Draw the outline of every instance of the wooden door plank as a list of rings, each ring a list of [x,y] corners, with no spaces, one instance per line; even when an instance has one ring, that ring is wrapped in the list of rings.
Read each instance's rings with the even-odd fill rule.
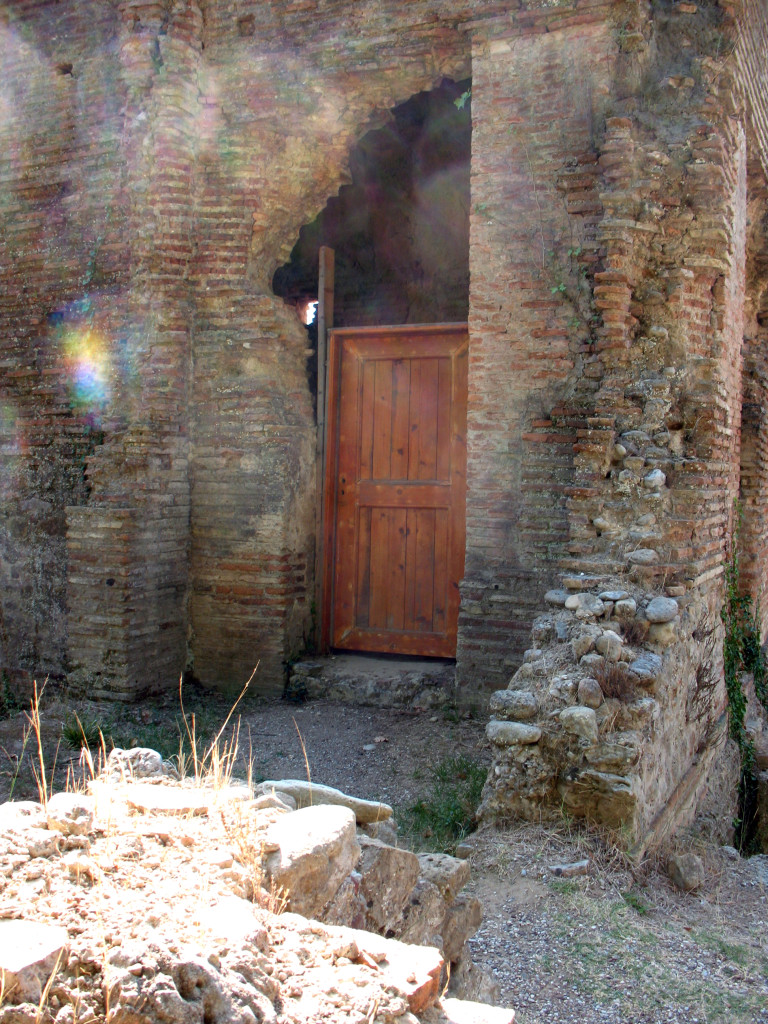
[[[376,508],[371,511],[371,539],[369,624],[371,628],[382,629],[386,627],[388,570],[389,552],[389,533],[391,510]]]
[[[371,360],[365,360],[362,365],[362,379],[360,439],[359,446],[359,479],[362,481],[371,479],[373,475],[372,461],[373,457],[374,412],[375,404],[375,385],[376,363]]]
[[[373,418],[373,443],[372,478],[378,480],[390,479],[391,459],[392,406],[392,360],[377,360],[375,364],[375,384]]]
[[[421,361],[413,359],[411,363],[410,377],[411,381],[411,390],[409,404],[409,454],[407,480],[418,480],[419,456],[419,426],[421,379]]]
[[[421,374],[419,400],[419,457],[417,479],[435,479],[437,462],[437,413],[438,381],[438,359],[425,359],[421,361]]]
[[[406,510],[392,509],[390,516],[390,522],[388,551],[389,563],[389,577],[387,585],[387,610],[386,621],[387,629],[400,630],[404,629],[406,579],[405,566],[406,542]]]
[[[433,610],[435,514],[434,510],[423,509],[416,512],[416,557],[414,569],[415,577],[415,621],[419,630],[432,630]]]
[[[447,599],[449,558],[450,522],[450,513],[448,509],[437,509],[435,515],[433,608],[432,627],[434,632],[444,633],[446,628]]]
[[[362,506],[359,510],[358,543],[357,548],[357,582],[355,622],[358,627],[365,627],[369,625],[370,603],[370,568],[371,546],[371,508]]]
[[[358,498],[361,505],[405,508],[412,507],[450,507],[452,503],[452,488],[450,483],[418,482],[401,482],[360,481],[358,485]]]
[[[409,428],[411,360],[396,359],[393,363],[392,392],[392,420],[390,476],[392,480],[408,480],[409,444]]]
[[[357,536],[358,518],[356,512],[359,425],[361,400],[361,361],[353,348],[342,348],[340,356],[340,377],[339,394],[346,396],[339,403],[337,457],[335,558],[337,570],[334,585],[333,616],[338,628],[334,628],[334,643],[338,642],[344,631],[352,627],[355,619],[355,598],[356,570],[354,554],[357,549]],[[344,559],[338,559],[338,552],[346,552]]]
[[[438,360],[437,408],[436,423],[436,471],[435,476],[438,481],[445,482],[450,481],[451,467],[451,414],[453,394],[453,375],[454,367],[451,359],[446,357]]]
[[[419,511],[410,507],[406,512],[406,562],[404,604],[404,619],[403,626],[405,630],[415,631],[419,628],[416,619],[416,574],[415,570],[416,560],[416,524]]]

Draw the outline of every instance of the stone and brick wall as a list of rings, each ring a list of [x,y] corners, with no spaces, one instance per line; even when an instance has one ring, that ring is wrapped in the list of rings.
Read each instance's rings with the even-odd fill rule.
[[[726,766],[722,793],[736,794],[731,756],[725,757],[719,621],[723,568],[733,528],[733,501],[738,496],[748,207],[746,123],[734,108],[714,99],[728,78],[728,59],[711,56],[722,26],[709,6],[671,5],[650,24],[640,25],[633,52],[659,30],[665,38],[644,70],[658,85],[615,105],[597,145],[603,215],[597,228],[601,265],[594,276],[594,305],[601,318],[592,335],[599,368],[588,427],[575,447],[574,482],[569,504],[570,549],[563,589],[553,588],[547,599],[556,608],[536,621],[533,646],[506,690],[494,695],[489,735],[499,752],[485,794],[485,815],[558,813],[563,801],[570,810],[626,829],[640,842],[656,837],[691,815],[719,766]],[[763,481],[752,486],[754,525],[764,513]],[[760,461],[761,439],[741,456],[750,464]]]

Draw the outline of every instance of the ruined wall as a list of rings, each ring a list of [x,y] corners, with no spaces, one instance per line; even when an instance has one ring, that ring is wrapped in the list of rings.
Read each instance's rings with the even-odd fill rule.
[[[489,735],[498,752],[483,804],[486,815],[558,813],[559,806],[626,829],[641,844],[657,840],[690,816],[722,764],[723,821],[735,794],[734,761],[726,754],[719,615],[726,558],[739,479],[747,219],[747,138],[743,113],[716,99],[728,75],[727,53],[716,56],[727,26],[714,6],[657,8],[653,23],[638,22],[636,45],[646,52],[644,92],[617,101],[598,145],[603,215],[598,228],[601,265],[594,277],[594,305],[601,317],[593,335],[600,368],[590,443],[576,446],[574,486],[569,502],[570,552],[561,586],[546,596],[553,609],[536,621],[533,646],[507,690],[494,695]]]

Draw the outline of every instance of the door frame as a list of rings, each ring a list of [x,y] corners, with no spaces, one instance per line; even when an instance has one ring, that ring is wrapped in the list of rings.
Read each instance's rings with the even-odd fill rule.
[[[323,420],[324,437],[322,442],[324,454],[322,489],[322,532],[318,539],[323,552],[319,590],[320,603],[319,628],[319,649],[322,654],[330,653],[333,633],[334,571],[336,559],[336,540],[335,515],[337,496],[338,458],[338,438],[341,398],[341,365],[342,349],[341,340],[343,335],[372,336],[383,334],[436,333],[461,329],[469,336],[467,323],[443,322],[441,323],[329,328],[327,332],[325,379],[325,414]],[[382,658],[388,654],[380,651]]]

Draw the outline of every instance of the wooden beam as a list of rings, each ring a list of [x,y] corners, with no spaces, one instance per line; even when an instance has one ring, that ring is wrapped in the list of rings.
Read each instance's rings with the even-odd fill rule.
[[[316,461],[315,606],[315,646],[322,654],[327,648],[327,641],[322,635],[319,625],[322,620],[323,602],[329,599],[329,595],[324,594],[322,584],[325,553],[324,548],[323,510],[324,506],[326,470],[327,374],[327,332],[333,327],[334,301],[335,254],[333,249],[322,245],[319,250],[319,273],[317,319],[317,438]]]

